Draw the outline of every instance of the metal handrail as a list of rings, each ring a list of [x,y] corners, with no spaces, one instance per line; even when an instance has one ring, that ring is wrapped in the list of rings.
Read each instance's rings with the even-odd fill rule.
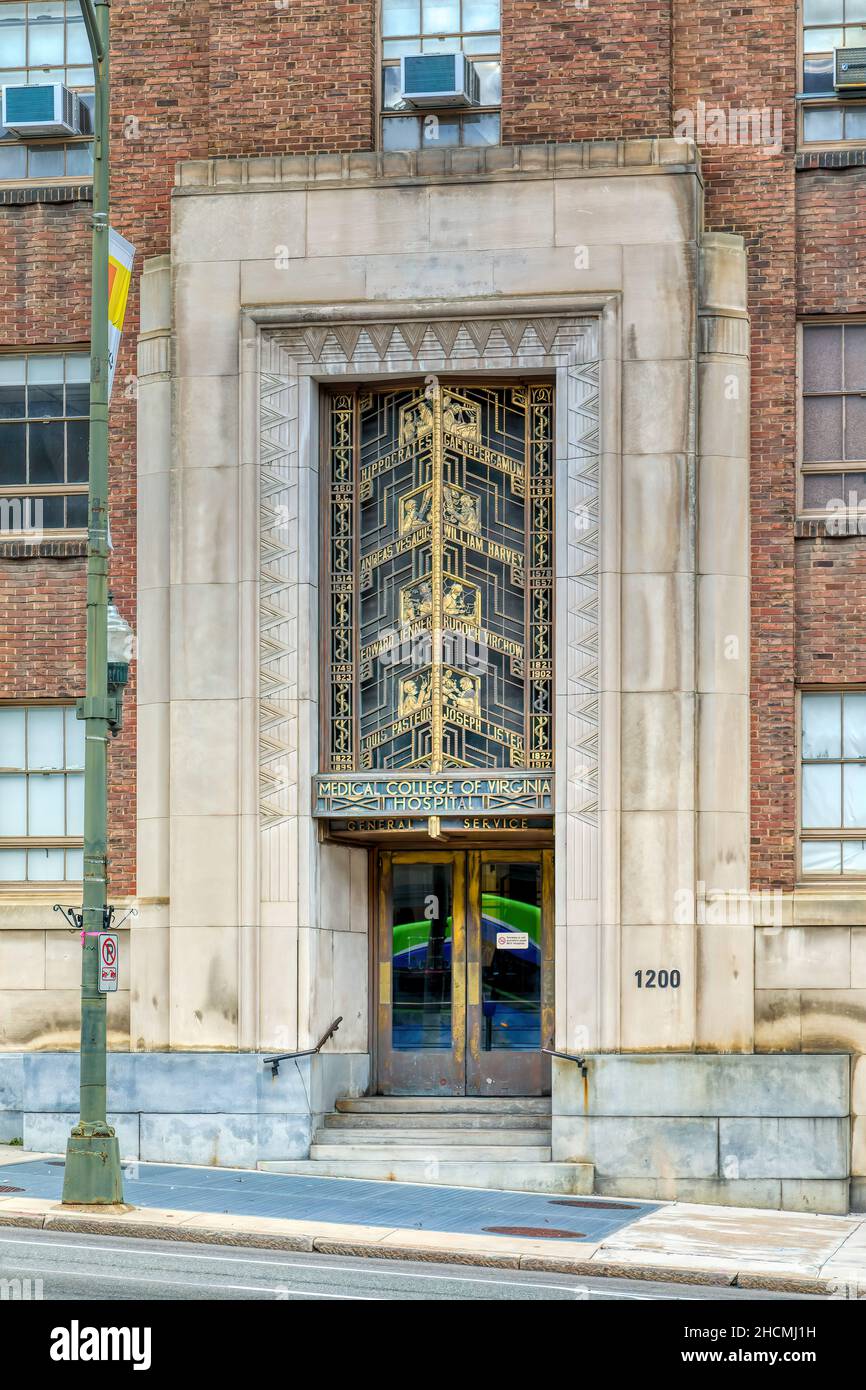
[[[335,1034],[343,1020],[343,1016],[338,1016],[323,1035],[315,1047],[305,1050],[291,1052],[263,1058],[263,1064],[271,1066],[273,1078],[279,1074],[279,1067],[281,1062],[317,1054],[328,1040]]]
[[[542,1048],[541,1051],[547,1055],[569,1061],[573,1062],[579,1066],[583,1077],[586,1078],[588,1074],[588,1067],[586,1058],[548,1048]]]

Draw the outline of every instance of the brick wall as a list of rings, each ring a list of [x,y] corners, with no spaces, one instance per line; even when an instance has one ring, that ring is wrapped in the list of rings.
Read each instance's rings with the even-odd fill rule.
[[[89,251],[89,201],[58,204],[32,204],[24,207],[0,207],[0,304],[3,308],[0,341],[5,345],[79,344],[89,341],[89,293],[82,273]]]
[[[211,155],[290,153],[309,151],[346,151],[372,148],[374,133],[374,78],[376,66],[376,9],[371,0],[281,0],[211,0],[209,69],[210,73],[209,142]]]
[[[674,108],[697,112],[697,100],[723,112],[729,143],[702,146],[706,187],[706,222],[709,229],[742,233],[747,245],[752,336],[752,872],[755,885],[791,886],[794,874],[795,776],[794,633],[795,393],[795,242],[794,103],[797,40],[795,6],[775,0],[757,10],[703,0],[696,4],[677,1],[674,11]],[[767,108],[769,145],[742,143],[742,126],[733,127],[734,111]],[[772,151],[777,111],[782,118],[781,150]]]
[[[158,8],[117,0],[112,5],[112,224],[137,246],[138,262],[169,249],[170,192],[176,160],[206,153],[205,125],[208,115],[207,0],[162,0]],[[0,298],[4,311],[0,341],[4,346],[81,345],[89,341],[90,202],[71,202],[0,207]],[[0,554],[0,698],[22,700],[45,697],[74,699],[84,691],[85,559],[22,559]],[[110,496],[112,539],[111,583],[116,602],[130,622],[135,620],[135,344],[138,328],[138,279],[134,278],[112,400]],[[114,895],[135,891],[135,668],[125,701],[125,728],[111,746],[109,875]]]
[[[799,539],[796,548],[797,570],[797,675],[802,683],[856,683],[866,681],[866,657],[863,640],[863,618],[866,611],[866,545],[861,537]]]
[[[503,139],[505,143],[603,138],[670,133],[671,101],[671,0],[607,0],[603,5],[594,0],[554,0],[503,0]]]
[[[795,430],[796,357],[794,103],[797,40],[795,7],[777,0],[759,9],[675,0],[666,4],[556,5],[517,0],[503,8],[503,137],[506,141],[593,138],[640,134],[668,134],[686,111],[697,133],[699,101],[726,114],[728,142],[703,144],[707,228],[744,234],[748,246],[753,345],[752,496],[753,614],[753,875],[756,883],[790,887],[794,878],[795,774],[794,518],[796,501]],[[732,130],[735,111],[767,108],[770,145],[743,143],[743,127]],[[773,151],[777,113],[782,122],[781,146]]]
[[[833,569],[819,563],[820,543],[798,540],[795,569],[795,315],[866,308],[866,259],[860,253],[866,208],[866,169],[793,171],[793,93],[797,88],[795,7],[775,0],[758,9],[683,0],[614,0],[603,6],[565,0],[503,0],[503,137],[506,142],[671,133],[673,113],[706,107],[766,107],[785,118],[782,152],[741,144],[703,145],[707,226],[745,234],[749,252],[753,347],[752,530],[753,564],[753,873],[756,883],[789,886],[794,874],[795,677],[815,668],[830,583],[846,553],[845,574],[855,570],[858,541],[828,547]],[[203,156],[372,147],[378,82],[374,0],[255,0],[162,0],[158,7],[117,0],[113,5],[113,223],[138,247],[139,261],[168,249],[171,186],[176,160]],[[83,343],[87,340],[88,203],[0,207],[0,299],[5,309],[0,341],[9,344]],[[138,298],[135,277],[112,407],[112,575],[117,600],[128,614],[134,613],[135,368]],[[115,887],[132,887],[134,721],[113,756],[113,794],[122,810]],[[0,633],[14,633],[28,608],[34,562],[0,557]],[[66,663],[73,658],[58,648],[56,673],[49,662],[39,676],[46,694],[70,679]],[[84,572],[81,559],[55,562],[71,595]],[[29,678],[5,670],[15,646],[0,645],[0,686]],[[794,632],[797,605],[805,623],[798,647]],[[795,198],[800,242],[795,247]]]
[[[866,256],[863,252],[866,229],[866,167],[802,170],[797,174],[797,276],[798,310],[803,315],[834,313],[866,313]]]
[[[862,249],[866,243],[866,168],[855,167],[842,170],[816,169],[797,173],[797,282],[798,312],[804,316],[866,312],[866,258]],[[803,537],[797,540],[797,676],[802,683],[866,682],[866,651],[860,638],[866,606],[866,542],[856,537],[815,539]]]
[[[5,559],[0,566],[0,700],[21,700],[42,696],[73,699],[83,692],[81,687],[85,644],[85,600],[84,563],[81,559],[35,558],[15,561]]]

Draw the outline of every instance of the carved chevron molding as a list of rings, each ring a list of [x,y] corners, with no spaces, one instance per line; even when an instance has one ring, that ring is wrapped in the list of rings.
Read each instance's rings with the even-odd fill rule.
[[[296,362],[330,366],[333,370],[345,366],[379,369],[415,363],[420,359],[461,367],[492,359],[509,364],[531,358],[535,365],[555,366],[594,356],[596,325],[594,318],[579,319],[567,314],[526,317],[486,317],[407,319],[364,323],[300,324],[275,332],[274,338]]]
[[[568,644],[566,685],[568,769],[568,811],[589,826],[597,825],[599,806],[599,482],[599,368],[596,362],[571,367],[568,374],[568,524],[566,614],[557,614],[557,622],[566,624]]]

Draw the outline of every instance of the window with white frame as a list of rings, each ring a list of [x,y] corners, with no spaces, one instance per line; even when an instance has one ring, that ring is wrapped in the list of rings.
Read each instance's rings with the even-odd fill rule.
[[[802,325],[802,510],[807,513],[825,515],[866,508],[866,322]]]
[[[866,47],[866,0],[802,0],[801,140],[803,144],[866,143],[866,105],[856,100],[848,101],[834,89],[834,53],[836,49]]]
[[[72,706],[58,705],[0,706],[0,886],[78,881],[83,877],[83,831],[85,727]]]
[[[88,123],[92,132],[94,74],[90,50],[79,0],[0,0],[0,85],[40,85],[59,83],[77,91],[88,116]],[[0,182],[24,180],[89,179],[93,171],[93,144],[91,133],[61,141],[45,137],[20,137],[0,125]]]
[[[801,861],[803,877],[837,878],[843,876],[866,876],[866,691],[836,691],[832,692],[804,692],[801,698],[802,721],[801,738]]]
[[[463,145],[497,145],[500,140],[501,62],[500,0],[381,0],[382,53],[382,106],[381,137],[383,149],[413,149]],[[479,77],[480,105],[462,110],[439,109],[429,112],[410,108],[402,99],[400,82],[400,57],[417,54],[462,53],[474,64]]]
[[[9,354],[0,352],[0,534],[22,531],[86,530],[87,525],[88,489],[90,359],[87,353],[53,353]]]

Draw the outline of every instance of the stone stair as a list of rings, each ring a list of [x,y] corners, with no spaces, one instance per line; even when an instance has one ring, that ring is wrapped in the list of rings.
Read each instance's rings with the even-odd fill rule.
[[[592,1191],[593,1171],[590,1164],[554,1163],[551,1156],[550,1098],[394,1097],[369,1096],[336,1101],[336,1111],[325,1115],[323,1125],[314,1134],[309,1160],[263,1161],[257,1166],[267,1171],[305,1175],[400,1181],[486,1188],[585,1195]]]

